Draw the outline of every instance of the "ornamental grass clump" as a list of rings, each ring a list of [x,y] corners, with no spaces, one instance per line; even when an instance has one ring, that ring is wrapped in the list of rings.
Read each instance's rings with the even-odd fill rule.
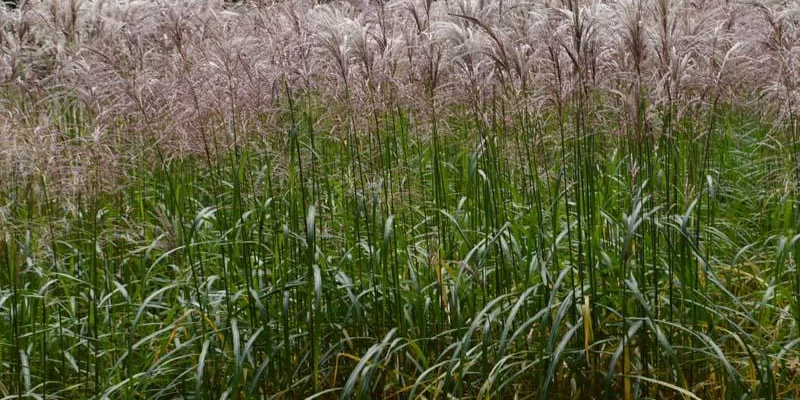
[[[64,2],[31,0],[0,9],[0,388],[1,398],[287,398],[790,399],[800,396],[800,274],[800,167],[797,76],[800,9],[796,3],[660,0],[610,2],[505,0],[276,2],[71,0]]]

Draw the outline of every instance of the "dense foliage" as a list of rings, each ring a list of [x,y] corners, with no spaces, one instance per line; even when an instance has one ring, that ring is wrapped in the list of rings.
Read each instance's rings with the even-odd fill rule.
[[[797,66],[800,61],[800,2],[644,1],[448,0],[313,4],[303,0],[232,5],[217,1],[30,0],[0,15],[0,398],[291,398],[788,399],[800,396],[800,274],[800,189]]]

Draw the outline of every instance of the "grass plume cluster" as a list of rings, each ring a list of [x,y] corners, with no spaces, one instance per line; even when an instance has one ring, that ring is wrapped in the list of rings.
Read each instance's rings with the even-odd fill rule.
[[[633,1],[406,0],[317,4],[302,0],[236,5],[215,1],[30,0],[0,14],[0,398],[291,398],[788,399],[800,396],[800,277],[796,268],[800,252],[800,135],[797,124],[800,2],[643,0]]]

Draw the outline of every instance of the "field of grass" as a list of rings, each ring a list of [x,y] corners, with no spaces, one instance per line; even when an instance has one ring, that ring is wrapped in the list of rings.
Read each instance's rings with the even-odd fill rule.
[[[234,5],[213,1],[31,1],[0,14],[0,398],[399,399],[792,399],[800,397],[800,132],[797,124],[800,53],[800,2],[667,1],[475,0],[312,3],[302,0]]]

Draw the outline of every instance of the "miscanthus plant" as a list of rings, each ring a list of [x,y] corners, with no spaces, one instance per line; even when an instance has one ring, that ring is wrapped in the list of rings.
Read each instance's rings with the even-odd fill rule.
[[[28,0],[0,14],[0,398],[286,398],[789,399],[800,396],[800,277],[796,268],[800,252],[800,134],[797,121],[800,6],[797,2],[464,0],[314,3],[298,0],[280,2]]]

